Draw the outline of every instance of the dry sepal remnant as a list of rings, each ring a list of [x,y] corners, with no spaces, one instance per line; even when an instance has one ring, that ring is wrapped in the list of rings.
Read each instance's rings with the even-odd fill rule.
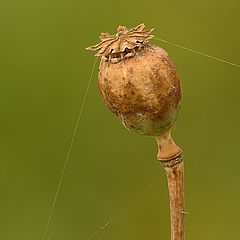
[[[160,136],[170,130],[174,123],[179,113],[182,95],[180,81],[175,67],[167,52],[158,46],[151,45],[147,42],[154,36],[150,35],[153,29],[143,31],[145,24],[141,24],[130,30],[123,26],[119,26],[116,35],[111,35],[108,33],[103,33],[99,36],[102,42],[86,49],[91,50],[100,50],[96,55],[102,57],[99,68],[98,79],[99,88],[104,102],[109,108],[129,130],[146,135]]]

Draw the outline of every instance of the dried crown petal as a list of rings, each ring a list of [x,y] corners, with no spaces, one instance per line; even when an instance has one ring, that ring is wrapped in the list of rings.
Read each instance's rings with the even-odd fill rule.
[[[97,56],[102,56],[110,60],[114,58],[114,62],[116,62],[118,58],[120,62],[126,55],[129,57],[129,53],[133,53],[136,51],[135,50],[139,49],[147,44],[149,39],[151,39],[155,36],[149,34],[154,30],[154,28],[147,30],[143,31],[143,30],[145,26],[143,23],[129,30],[124,26],[119,26],[117,29],[117,34],[115,35],[111,35],[108,33],[102,33],[99,37],[101,41],[101,42],[96,45],[86,48],[86,50],[90,50],[94,51],[99,50],[97,54],[94,55]]]

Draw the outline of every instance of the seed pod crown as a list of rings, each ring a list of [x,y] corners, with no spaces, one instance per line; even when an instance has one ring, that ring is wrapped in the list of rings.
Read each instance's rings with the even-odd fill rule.
[[[154,37],[154,35],[150,35],[154,28],[147,30],[143,30],[145,26],[143,23],[129,30],[124,26],[118,26],[116,35],[111,35],[108,33],[102,33],[99,37],[101,41],[98,45],[87,47],[86,50],[90,50],[94,51],[99,50],[95,56],[101,56],[107,61],[111,61],[112,63],[116,63],[120,61],[125,58],[128,58],[134,56],[135,52],[139,50],[143,47],[148,44],[148,40]]]

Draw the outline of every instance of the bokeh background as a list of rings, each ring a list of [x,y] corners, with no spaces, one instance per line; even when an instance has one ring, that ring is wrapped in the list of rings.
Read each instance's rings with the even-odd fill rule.
[[[0,123],[0,240],[41,240],[46,222],[69,146],[73,131],[95,59],[92,52],[85,51],[85,47],[97,43],[99,34],[103,32],[115,33],[118,25],[134,26],[144,22],[147,28],[155,27],[154,35],[166,40],[240,64],[239,0],[167,1],[132,1],[30,0],[0,0],[0,104],[1,108]],[[48,232],[49,240],[88,240],[91,235],[95,233],[94,240],[124,240],[170,239],[169,207],[167,185],[165,173],[156,159],[157,145],[153,138],[136,135],[126,130],[107,108],[103,104],[97,86],[97,69],[96,67],[59,195]],[[197,240],[222,240],[239,238],[240,166],[239,147],[240,132],[239,128],[240,116],[239,108],[240,68],[225,64],[152,39],[151,43],[159,45],[169,52],[176,65],[182,82],[184,95],[181,113],[173,131],[174,139],[184,150],[186,203],[186,239]],[[96,233],[100,228],[116,215],[116,218],[104,229]],[[121,210],[137,199],[125,212]]]

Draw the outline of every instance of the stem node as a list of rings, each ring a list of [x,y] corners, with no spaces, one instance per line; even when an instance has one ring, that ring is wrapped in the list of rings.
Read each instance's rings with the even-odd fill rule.
[[[159,150],[158,155],[158,159],[165,170],[167,175],[169,193],[170,203],[171,232],[171,240],[185,240],[185,225],[184,220],[186,212],[184,210],[184,165],[182,155],[182,151],[174,142],[171,136],[170,131],[163,136],[156,138],[158,143]]]

